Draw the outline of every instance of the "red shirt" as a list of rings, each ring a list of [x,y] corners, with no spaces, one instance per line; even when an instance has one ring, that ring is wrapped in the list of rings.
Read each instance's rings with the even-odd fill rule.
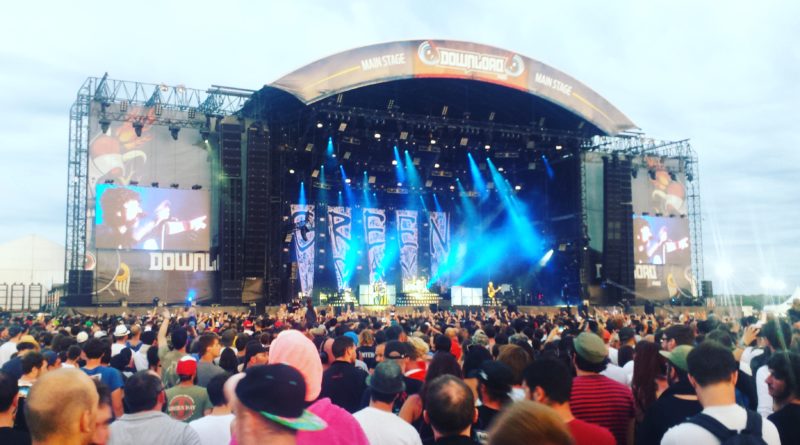
[[[628,427],[635,414],[632,394],[629,387],[599,374],[585,376],[579,376],[574,379],[570,400],[570,407],[573,414],[577,419],[606,428],[612,433],[618,444],[627,444]]]
[[[617,443],[614,437],[608,429],[577,419],[574,419],[567,424],[574,439],[576,445],[616,445]]]

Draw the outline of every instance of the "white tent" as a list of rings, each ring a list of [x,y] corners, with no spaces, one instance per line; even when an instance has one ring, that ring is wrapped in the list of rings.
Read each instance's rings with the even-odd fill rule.
[[[22,283],[26,286],[33,284],[41,284],[47,292],[54,284],[61,284],[64,280],[64,272],[65,250],[63,246],[44,238],[34,235],[29,235],[0,245],[0,284]]]
[[[785,314],[792,306],[794,299],[800,299],[800,286],[797,286],[794,291],[792,295],[784,302],[779,304],[771,305],[765,305],[763,310],[768,313],[781,314]]]

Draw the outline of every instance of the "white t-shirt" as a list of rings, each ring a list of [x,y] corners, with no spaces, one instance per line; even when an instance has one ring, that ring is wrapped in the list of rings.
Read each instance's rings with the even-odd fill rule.
[[[209,415],[190,422],[189,426],[197,432],[200,437],[202,445],[229,445],[231,438],[230,425],[234,417],[233,413],[224,415]]]
[[[662,438],[661,445],[683,445],[687,444],[698,445],[719,445],[720,443],[712,433],[697,425],[689,423],[683,423],[669,429]],[[726,428],[739,431],[745,428],[747,419],[746,410],[740,406],[735,405],[717,406],[704,409],[702,413],[709,415],[723,424]],[[768,445],[781,445],[779,434],[774,424],[765,418],[762,418],[762,437]]]
[[[112,357],[118,355],[123,349],[127,347],[127,345],[125,344],[113,343],[111,346],[111,355]]]
[[[624,370],[620,367],[612,363],[608,363],[606,369],[600,373],[600,374],[627,386],[628,384],[627,375]]]
[[[765,418],[773,413],[773,399],[769,393],[768,387],[766,380],[770,374],[768,366],[764,365],[759,368],[756,372],[755,381],[758,401],[757,406],[757,412]]]
[[[752,376],[751,362],[753,358],[763,354],[764,350],[759,348],[754,348],[749,346],[744,349],[740,358],[740,364],[739,368],[744,372]]]
[[[626,375],[627,380],[627,384],[629,387],[632,383],[632,380],[634,372],[634,360],[629,360],[622,368]]]
[[[144,344],[139,348],[139,350],[133,353],[133,359],[135,367],[137,371],[148,370],[149,364],[147,357],[147,351],[152,346]]]
[[[0,367],[10,360],[13,354],[17,352],[17,342],[8,341],[0,346]]]
[[[612,364],[617,365],[618,363],[618,349],[609,346],[608,349],[608,356]]]
[[[371,407],[367,407],[353,414],[353,416],[361,426],[367,437],[370,445],[421,445],[421,440],[419,435],[415,428],[394,414]]]

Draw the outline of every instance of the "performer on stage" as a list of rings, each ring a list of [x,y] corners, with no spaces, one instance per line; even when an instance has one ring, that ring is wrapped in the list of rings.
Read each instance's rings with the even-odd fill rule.
[[[494,287],[493,282],[489,281],[487,289],[487,293],[492,305],[497,307],[497,301],[495,297],[495,296],[501,289],[501,287]]]

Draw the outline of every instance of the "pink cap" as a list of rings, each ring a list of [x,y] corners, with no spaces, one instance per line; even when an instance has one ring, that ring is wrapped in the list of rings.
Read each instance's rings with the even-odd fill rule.
[[[312,341],[299,331],[295,330],[287,330],[280,333],[273,341],[270,346],[269,357],[269,364],[275,364],[282,363],[293,367],[300,371],[306,381],[306,395],[305,400],[309,402],[316,400],[320,395],[323,371],[319,353]]]

